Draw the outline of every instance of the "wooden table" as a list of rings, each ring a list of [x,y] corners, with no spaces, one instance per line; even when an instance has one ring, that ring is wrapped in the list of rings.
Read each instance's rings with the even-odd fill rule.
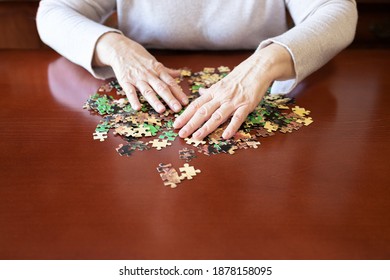
[[[1,87],[0,132],[0,259],[390,259],[390,253],[390,124],[390,51],[346,50],[302,83],[293,93],[299,105],[311,110],[314,123],[292,134],[279,134],[263,140],[260,149],[241,150],[234,155],[200,156],[190,163],[202,171],[194,180],[183,183],[176,189],[165,188],[155,168],[161,162],[171,162],[175,167],[183,164],[176,151],[185,144],[179,140],[169,149],[136,153],[131,157],[122,157],[114,150],[122,140],[111,135],[106,142],[92,141],[92,134],[100,118],[82,109],[83,104],[102,82],[94,79],[88,73],[51,51],[0,51],[0,83]],[[160,52],[155,55],[166,65],[172,67],[187,66],[197,71],[206,66],[226,65],[232,67],[248,56],[248,52],[218,53],[170,53]]]

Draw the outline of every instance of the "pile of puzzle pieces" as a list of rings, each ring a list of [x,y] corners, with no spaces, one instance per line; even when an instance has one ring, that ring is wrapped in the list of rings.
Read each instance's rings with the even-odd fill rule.
[[[196,157],[196,151],[207,156],[223,153],[232,154],[241,149],[258,148],[260,144],[259,139],[263,137],[268,137],[274,135],[278,131],[282,133],[290,133],[304,126],[310,125],[313,121],[309,116],[310,111],[295,105],[294,100],[283,95],[271,95],[267,92],[260,104],[249,115],[236,134],[230,139],[226,140],[222,138],[222,134],[228,123],[223,124],[211,134],[201,141],[186,137],[185,142],[194,148],[192,150],[186,147],[179,151],[179,157],[187,162],[180,169],[181,175],[169,164],[160,164],[157,169],[165,185],[174,188],[182,181],[186,179],[191,179],[201,171],[187,164]],[[173,128],[174,119],[185,110],[176,114],[169,109],[162,114],[157,113],[145,100],[140,94],[139,98],[143,108],[138,111],[133,110],[125,97],[116,98],[112,95],[124,96],[123,90],[115,80],[101,86],[96,94],[90,97],[85,104],[84,108],[96,113],[102,117],[93,134],[93,140],[105,141],[111,129],[113,134],[122,138],[124,142],[115,149],[122,156],[131,156],[134,152],[149,150],[153,148],[159,151],[172,145],[178,135]],[[221,66],[216,69],[208,67],[199,72],[193,73],[189,70],[182,70],[182,74],[177,83],[187,82],[190,90],[190,102],[199,96],[199,89],[209,87],[229,74],[230,68]]]

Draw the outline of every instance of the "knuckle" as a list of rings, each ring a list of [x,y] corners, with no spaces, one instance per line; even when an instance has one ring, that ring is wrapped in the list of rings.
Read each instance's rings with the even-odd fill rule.
[[[177,83],[174,79],[168,79],[166,83],[167,85],[174,88],[175,87],[179,87]]]
[[[136,91],[131,87],[123,86],[122,87],[122,94],[125,93],[127,97],[128,96],[130,98],[135,98],[137,95]]]
[[[154,67],[155,71],[160,74],[165,68],[162,63],[158,62],[154,65]]]
[[[193,110],[198,111],[201,106],[199,102],[195,101],[191,103],[189,107]]]
[[[156,91],[160,92],[164,92],[168,90],[168,85],[164,83],[160,82],[162,83],[158,83],[155,88],[156,90]]]
[[[234,120],[239,121],[243,121],[245,119],[246,115],[244,113],[240,112],[237,112],[237,110],[235,114],[234,112],[233,118]]]
[[[124,91],[125,90],[127,93],[131,93],[131,94],[135,93],[135,90],[132,84],[127,82],[123,82],[125,83],[121,83],[120,85]]]
[[[207,106],[203,106],[198,109],[198,113],[202,116],[206,116],[208,115],[208,111],[206,107]]]
[[[193,122],[189,122],[186,126],[187,129],[191,131],[193,131],[195,128],[195,124]]]
[[[201,133],[207,133],[211,131],[210,125],[211,124],[208,123],[204,124],[200,130]]]
[[[143,93],[144,97],[147,98],[154,96],[154,93],[152,89],[146,89]]]
[[[178,100],[171,98],[173,99],[169,99],[166,103],[171,105],[172,106],[179,105],[177,101]]]
[[[147,85],[144,80],[137,80],[133,83],[135,87],[135,88],[139,89],[142,93],[143,89],[147,88],[146,85]]]
[[[145,76],[144,74],[145,78],[145,79],[150,78],[147,76],[155,76],[155,72],[151,69],[146,69],[145,72]]]
[[[223,118],[222,114],[218,111],[217,111],[213,113],[212,118],[213,119],[217,121],[221,121]]]

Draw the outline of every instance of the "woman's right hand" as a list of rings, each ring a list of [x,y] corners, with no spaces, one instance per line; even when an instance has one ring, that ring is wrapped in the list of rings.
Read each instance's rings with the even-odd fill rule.
[[[180,75],[180,71],[167,68],[161,63],[156,60],[144,47],[119,33],[110,32],[101,36],[96,44],[93,63],[94,66],[111,66],[119,83],[123,89],[133,109],[139,110],[141,105],[136,92],[136,89],[143,95],[146,100],[157,112],[162,113],[166,109],[157,96],[160,96],[165,102],[174,112],[178,112],[182,109],[182,105],[188,105],[188,98],[177,83],[174,78]]]

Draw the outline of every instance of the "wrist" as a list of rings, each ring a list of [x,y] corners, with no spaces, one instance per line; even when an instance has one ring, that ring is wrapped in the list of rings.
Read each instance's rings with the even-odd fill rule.
[[[257,64],[262,71],[263,75],[266,75],[268,80],[272,82],[276,80],[286,80],[291,79],[295,77],[295,72],[294,63],[291,55],[287,49],[279,44],[274,43],[266,47],[256,51],[253,55],[255,63]]]
[[[107,32],[100,37],[96,43],[94,53],[93,60],[92,62],[93,66],[112,66],[113,60],[116,55],[117,51],[117,47],[123,39],[125,37],[121,34],[116,32]]]

